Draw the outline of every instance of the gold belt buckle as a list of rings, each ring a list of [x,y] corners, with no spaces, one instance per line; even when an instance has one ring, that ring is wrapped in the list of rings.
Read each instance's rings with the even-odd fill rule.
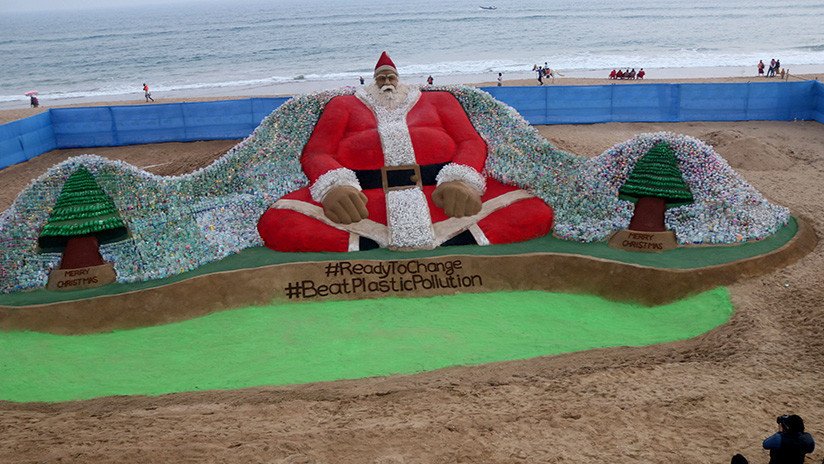
[[[384,191],[389,192],[387,191],[402,190],[417,187],[422,187],[422,181],[420,167],[418,164],[407,164],[409,165],[388,166],[381,167],[381,178]],[[415,185],[406,185],[389,187],[388,178],[388,171],[400,171],[402,170],[409,170],[413,171],[408,179]]]

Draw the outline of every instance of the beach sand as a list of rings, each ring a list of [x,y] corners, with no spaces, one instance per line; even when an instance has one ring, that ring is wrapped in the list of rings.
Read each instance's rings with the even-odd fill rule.
[[[738,451],[755,463],[769,460],[760,442],[775,431],[777,414],[798,413],[816,439],[824,441],[824,286],[824,248],[820,243],[813,252],[793,265],[756,278],[746,279],[730,287],[736,311],[729,323],[692,340],[646,347],[624,347],[470,367],[454,367],[421,374],[283,387],[173,394],[156,397],[115,397],[57,404],[14,404],[0,401],[0,462],[165,462],[393,464],[410,463],[725,463]],[[537,129],[559,148],[590,157],[641,132],[664,130],[693,135],[711,144],[746,179],[769,198],[807,219],[818,232],[824,230],[824,126],[815,122],[631,123],[541,126]],[[220,141],[56,151],[0,171],[0,209],[6,208],[22,188],[51,165],[77,153],[95,153],[141,166],[157,174],[178,174],[210,163],[235,142]],[[809,462],[822,462],[824,451],[819,446]]]

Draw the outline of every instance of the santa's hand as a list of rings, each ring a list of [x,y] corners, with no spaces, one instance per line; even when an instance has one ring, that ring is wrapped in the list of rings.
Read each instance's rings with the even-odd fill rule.
[[[335,223],[348,224],[362,220],[367,218],[369,214],[366,208],[367,197],[360,191],[353,187],[347,186],[342,186],[331,189],[325,196],[322,202],[325,215]]]
[[[480,193],[465,183],[460,181],[450,181],[443,183],[436,188],[432,195],[432,198],[436,206],[440,207],[444,210],[445,214],[451,217],[458,217],[471,216],[477,214],[481,209],[481,200]]]

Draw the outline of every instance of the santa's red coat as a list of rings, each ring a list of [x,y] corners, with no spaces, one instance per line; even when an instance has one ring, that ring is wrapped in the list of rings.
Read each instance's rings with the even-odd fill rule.
[[[301,163],[311,185],[284,196],[260,218],[257,228],[267,247],[280,251],[346,251],[351,249],[352,232],[319,216],[311,217],[304,211],[278,207],[282,200],[294,200],[321,208],[317,192],[309,189],[327,183],[339,174],[353,170],[376,170],[388,165],[408,164],[409,160],[388,159],[394,156],[386,145],[393,143],[393,135],[384,126],[381,134],[375,112],[357,95],[334,97],[326,106],[302,154]],[[467,173],[466,179],[454,175],[439,181],[466,180],[472,185],[485,182],[485,190],[481,198],[484,203],[503,194],[512,194],[517,188],[480,175],[486,162],[487,146],[472,125],[460,104],[452,94],[447,92],[421,92],[404,117],[414,153],[409,155],[419,165],[448,163]],[[529,196],[497,209],[478,220],[472,234],[486,239],[486,243],[497,244],[527,240],[547,234],[552,225],[553,210],[538,198]],[[382,187],[362,190],[367,198],[368,220],[387,225],[387,199]],[[431,197],[436,185],[424,185],[422,188],[433,224],[449,219],[442,210],[433,204]]]

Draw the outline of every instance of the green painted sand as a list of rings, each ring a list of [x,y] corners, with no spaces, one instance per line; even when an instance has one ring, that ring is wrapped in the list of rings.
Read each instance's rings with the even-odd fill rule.
[[[474,294],[426,298],[387,299],[274,305],[226,311],[179,323],[103,334],[66,336],[29,332],[0,332],[0,396],[1,400],[54,402],[114,395],[157,395],[176,392],[292,384],[413,373],[457,365],[470,365],[579,351],[602,347],[650,345],[695,337],[727,321],[733,312],[728,290],[721,288],[673,303],[654,307],[611,302],[597,297],[534,291]]]

